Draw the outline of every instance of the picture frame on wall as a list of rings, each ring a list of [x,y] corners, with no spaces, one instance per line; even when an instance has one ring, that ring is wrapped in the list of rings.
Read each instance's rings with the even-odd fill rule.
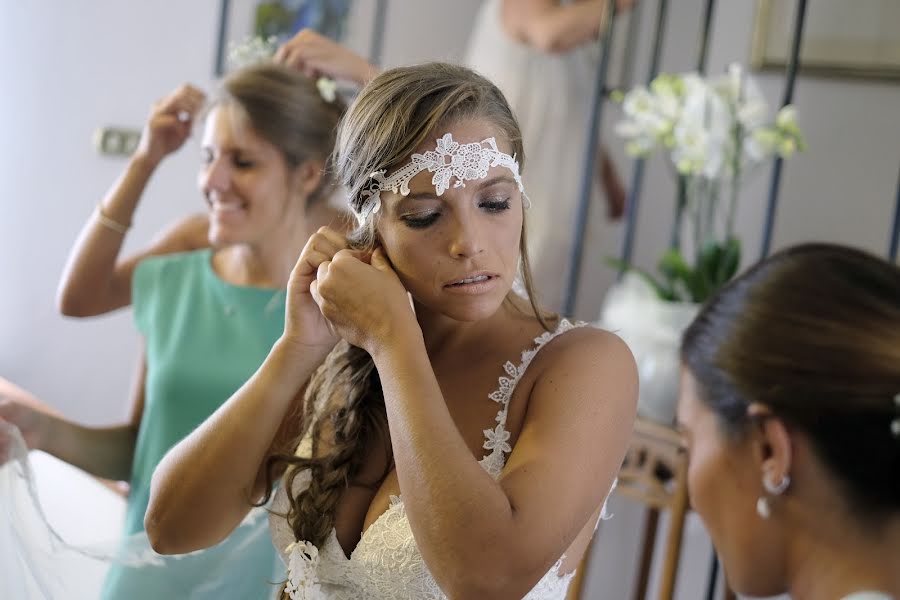
[[[254,37],[264,40],[274,39],[278,45],[285,42],[301,29],[311,28],[326,36],[339,42],[343,40],[353,0],[220,0],[220,10],[214,70],[215,76],[220,77],[227,72],[229,49]]]
[[[826,76],[895,80],[900,79],[900,5],[897,0],[808,0],[800,51],[800,68],[802,73]],[[758,0],[751,50],[751,67],[763,70],[784,70],[788,61],[797,8],[797,0]]]

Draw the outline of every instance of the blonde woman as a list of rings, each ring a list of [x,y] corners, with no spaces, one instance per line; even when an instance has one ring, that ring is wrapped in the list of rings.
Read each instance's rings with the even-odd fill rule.
[[[634,418],[637,387],[636,369],[628,349],[615,335],[541,313],[533,301],[524,236],[528,199],[520,179],[525,160],[517,123],[497,86],[466,68],[434,63],[385,71],[364,88],[341,123],[335,155],[336,172],[346,187],[359,226],[348,238],[323,228],[309,240],[291,276],[284,333],[258,371],[224,406],[165,457],[155,474],[145,525],[157,551],[183,552],[216,544],[241,522],[253,502],[269,496],[273,476],[288,467],[276,494],[272,536],[290,568],[283,595],[293,598],[563,598],[594,530],[624,454]],[[511,291],[518,272],[526,283],[524,297]]]

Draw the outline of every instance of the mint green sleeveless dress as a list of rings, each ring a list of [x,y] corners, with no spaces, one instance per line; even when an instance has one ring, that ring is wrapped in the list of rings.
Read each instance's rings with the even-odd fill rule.
[[[146,365],[145,402],[134,454],[124,534],[133,538],[143,537],[143,520],[148,504],[151,475],[164,454],[220,407],[256,371],[284,329],[284,290],[235,286],[222,281],[212,269],[210,249],[146,259],[139,264],[133,276],[132,295],[135,322],[146,341]],[[167,561],[157,567],[147,564],[131,567],[113,563],[104,586],[103,598],[135,600],[173,598],[263,599],[272,597],[284,579],[284,569],[272,545],[266,518],[257,518],[258,523],[245,522],[235,534],[213,548]]]

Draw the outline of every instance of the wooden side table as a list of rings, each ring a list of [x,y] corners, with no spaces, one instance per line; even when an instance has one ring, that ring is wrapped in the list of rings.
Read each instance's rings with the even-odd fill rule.
[[[660,588],[658,596],[659,600],[669,600],[673,598],[685,517],[688,506],[687,481],[687,453],[680,435],[673,429],[638,418],[635,423],[632,441],[619,474],[617,492],[648,507],[634,598],[638,600],[644,600],[649,582],[660,511],[666,509],[671,511],[670,527],[667,536]]]

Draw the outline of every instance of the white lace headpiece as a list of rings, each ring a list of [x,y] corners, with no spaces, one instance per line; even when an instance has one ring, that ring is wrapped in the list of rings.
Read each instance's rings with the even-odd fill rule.
[[[530,206],[530,201],[524,189],[516,158],[498,150],[495,138],[491,137],[479,142],[461,144],[453,140],[451,133],[447,133],[436,141],[436,149],[423,154],[413,153],[409,163],[387,176],[385,169],[371,173],[369,187],[361,192],[364,199],[361,209],[355,214],[361,226],[370,215],[379,212],[381,205],[380,191],[389,191],[407,196],[410,192],[409,183],[419,172],[426,170],[433,173],[432,182],[439,197],[450,187],[451,181],[455,176],[454,188],[465,187],[465,181],[482,179],[486,177],[489,169],[498,166],[505,167],[511,171],[519,189],[523,196],[523,204],[526,209]]]

